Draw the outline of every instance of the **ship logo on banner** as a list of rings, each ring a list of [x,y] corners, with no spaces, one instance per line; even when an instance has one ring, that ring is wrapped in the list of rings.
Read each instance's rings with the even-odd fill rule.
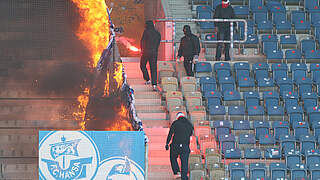
[[[46,141],[43,142],[40,146],[39,156],[39,160],[40,166],[39,165],[40,173],[44,179],[64,180],[79,179],[91,179],[90,176],[92,177],[96,174],[97,166],[91,165],[95,162],[97,162],[97,156],[94,156],[96,153],[94,145],[85,135],[78,132],[72,132],[77,135],[72,135],[67,131],[61,135],[57,132],[47,137]],[[79,145],[81,148],[80,149],[87,151],[82,153],[79,149]],[[80,136],[84,137],[79,139]],[[46,149],[47,153],[43,150]],[[82,148],[87,146],[88,148]],[[77,137],[75,139],[72,137]]]
[[[42,180],[144,180],[145,154],[145,133],[138,131],[127,132],[101,131],[39,131],[39,179]]]

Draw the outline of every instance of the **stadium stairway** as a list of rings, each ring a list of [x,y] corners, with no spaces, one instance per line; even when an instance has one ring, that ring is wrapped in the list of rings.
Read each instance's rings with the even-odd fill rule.
[[[171,169],[169,157],[169,151],[165,151],[165,143],[166,139],[169,129],[169,120],[168,120],[165,107],[162,105],[160,93],[152,91],[151,85],[145,85],[140,69],[139,60],[134,58],[126,59],[128,58],[123,58],[125,71],[127,75],[127,80],[130,85],[134,89],[135,101],[135,105],[138,116],[142,121],[145,132],[149,140],[148,145],[148,164],[147,166],[148,180],[164,180],[162,179],[170,180],[173,176]]]

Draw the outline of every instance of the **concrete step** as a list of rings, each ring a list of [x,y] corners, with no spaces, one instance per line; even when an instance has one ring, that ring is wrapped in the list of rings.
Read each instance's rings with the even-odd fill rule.
[[[143,127],[146,128],[167,128],[169,125],[169,120],[144,120],[142,121],[143,123]]]
[[[170,158],[169,156],[167,157],[149,157],[148,160],[148,164],[151,165],[170,165]]]
[[[166,108],[165,106],[161,106],[155,105],[157,106],[143,105],[136,105],[135,108],[136,108],[136,112],[139,113],[161,113],[166,112]]]
[[[151,180],[174,180],[172,170],[170,165],[149,165],[148,174],[148,179]]]
[[[149,150],[148,152],[148,156],[152,158],[153,157],[170,157],[170,153],[169,149],[167,152],[165,149],[165,145],[163,145],[162,150]]]
[[[169,130],[169,128],[144,128],[144,130],[146,134],[146,135],[150,136],[157,135],[161,135],[166,136],[168,134]]]
[[[165,120],[167,119],[166,114],[167,113],[138,113],[138,117],[142,120]]]
[[[152,86],[150,85],[144,85],[144,82],[140,84],[130,84],[130,85],[134,90],[135,92],[140,91],[152,91]]]
[[[127,79],[128,84],[132,86],[133,85],[145,85],[144,82],[145,84],[145,80],[142,78],[130,78],[132,77],[128,78]]]
[[[161,143],[166,142],[167,136],[168,135],[152,135],[148,136],[150,142],[155,143]]]
[[[149,106],[153,105],[156,105],[161,106],[161,99],[135,99],[135,105],[151,105]]]
[[[162,152],[163,150],[163,153],[165,149],[164,148],[165,142],[156,142],[150,141],[148,148],[150,150],[156,150],[160,152]]]
[[[134,95],[136,99],[160,99],[161,97],[159,93],[160,92],[150,91],[135,91]]]

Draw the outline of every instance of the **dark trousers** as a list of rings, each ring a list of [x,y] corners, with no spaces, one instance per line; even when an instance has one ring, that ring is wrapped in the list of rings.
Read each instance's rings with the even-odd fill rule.
[[[181,163],[181,179],[184,180],[188,180],[188,175],[187,177],[188,169],[188,162],[190,151],[189,145],[187,144],[178,145],[176,144],[171,144],[170,147],[170,160],[172,169],[174,174],[177,174],[177,172],[180,172],[180,169],[177,160],[178,156],[180,156]]]
[[[194,75],[193,70],[193,56],[186,56],[188,57],[184,57],[184,65],[186,72],[188,76],[192,76]]]
[[[155,52],[153,53],[144,53],[141,57],[140,64],[141,72],[142,70],[144,80],[149,81],[150,79],[148,71],[146,67],[147,62],[149,62],[150,70],[151,71],[152,85],[157,85],[157,53]]]
[[[221,43],[219,42],[217,46],[216,53],[216,60],[220,60],[221,56],[222,48],[222,44],[224,44],[225,50],[224,48],[225,56],[225,61],[230,60],[229,50],[230,46],[230,43]],[[230,29],[228,28],[218,28],[218,32],[217,34],[218,40],[230,40]]]

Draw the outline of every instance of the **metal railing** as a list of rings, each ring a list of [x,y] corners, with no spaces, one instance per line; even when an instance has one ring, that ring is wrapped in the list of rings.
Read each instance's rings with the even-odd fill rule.
[[[163,19],[156,19],[155,22],[173,22],[172,27],[173,27],[172,40],[161,40],[162,43],[173,43],[173,60],[175,57],[175,48],[174,44],[178,42],[175,42],[175,36],[176,32],[175,27],[175,22],[230,22],[230,40],[226,40],[208,41],[201,41],[204,43],[230,43],[231,59],[232,61],[234,52],[233,54],[234,43],[243,43],[247,41],[247,21],[243,19],[200,19],[182,18],[167,18]],[[242,40],[234,40],[233,33],[234,35],[233,28],[233,23],[235,22],[243,22],[244,24],[244,39]]]

